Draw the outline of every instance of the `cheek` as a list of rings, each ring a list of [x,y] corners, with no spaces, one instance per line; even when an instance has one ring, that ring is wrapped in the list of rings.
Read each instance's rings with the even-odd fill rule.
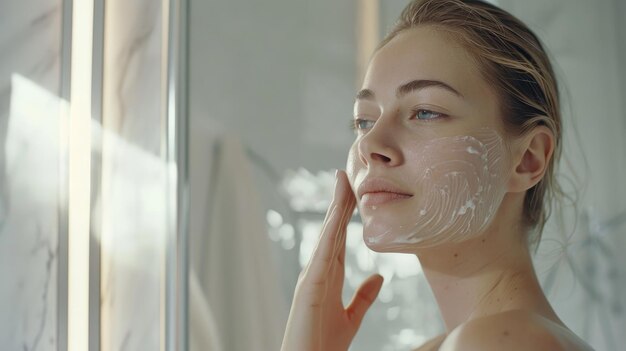
[[[448,218],[447,224],[442,221],[440,230],[463,235],[482,230],[492,217],[501,200],[504,191],[504,187],[507,177],[503,143],[497,134],[482,136],[481,140],[474,137],[466,136],[457,137],[451,140],[440,140],[430,143],[423,148],[423,156],[419,162],[424,171],[417,181],[426,189],[430,189],[425,197],[425,206],[420,209],[420,216],[428,212],[439,215],[444,218]]]
[[[405,154],[410,168],[408,182],[415,191],[414,199],[407,206],[392,212],[379,211],[369,217],[365,234],[367,240],[380,251],[395,251],[402,252],[413,245],[417,247],[426,247],[445,242],[459,242],[482,232],[493,218],[504,194],[507,171],[506,150],[501,138],[494,132],[484,132],[474,136],[462,136],[441,138],[422,143],[413,147]]]
[[[467,187],[473,189],[478,187],[480,183],[484,183],[490,179],[492,175],[496,176],[495,166],[500,158],[500,152],[487,152],[486,147],[482,144],[464,140],[454,143],[432,143],[423,148],[421,158],[415,163],[420,170],[417,180],[429,184],[439,184],[442,186],[449,185],[456,180],[463,180]]]

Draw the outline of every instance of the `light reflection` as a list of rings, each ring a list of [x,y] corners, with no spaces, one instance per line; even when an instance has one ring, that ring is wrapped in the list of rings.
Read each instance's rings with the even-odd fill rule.
[[[423,335],[417,333],[412,329],[404,328],[397,334],[392,337],[399,347],[405,347],[414,345],[421,344],[427,340]]]
[[[67,110],[68,103],[30,80],[18,74],[13,74],[11,81],[11,104],[7,130],[5,149],[5,157],[8,186],[8,191],[14,195],[10,197],[22,200],[11,204],[13,205],[24,203],[34,212],[57,207],[57,189],[59,182],[59,149],[67,147],[60,138],[58,134],[67,135],[67,116],[62,114],[62,110]]]
[[[400,307],[396,306],[395,306],[387,309],[387,319],[391,321],[396,320],[398,317],[400,313]]]
[[[269,210],[267,211],[266,218],[267,222],[271,227],[276,228],[281,226],[283,222],[283,218],[281,214],[274,210]]]
[[[287,171],[282,182],[282,187],[289,196],[291,207],[296,211],[302,212],[309,211],[325,213],[329,205],[332,198],[332,193],[334,189],[335,180],[334,171],[320,171],[316,175],[304,168],[298,168],[300,169]]]
[[[279,229],[279,235],[281,239],[281,244],[284,249],[289,250],[290,250],[295,247],[295,233],[294,229],[292,225],[288,223],[284,223]]]

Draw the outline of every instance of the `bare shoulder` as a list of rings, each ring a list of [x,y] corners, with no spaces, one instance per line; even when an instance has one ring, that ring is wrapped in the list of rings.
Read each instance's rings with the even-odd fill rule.
[[[591,347],[566,328],[537,314],[520,310],[499,313],[476,319],[463,324],[454,329],[441,345],[439,351],[469,351],[478,350],[482,351],[501,350],[520,351],[525,350],[576,351],[592,351]]]
[[[446,336],[445,334],[441,334],[431,339],[416,349],[412,350],[415,351],[434,351],[439,350],[439,348],[443,341],[445,340]]]

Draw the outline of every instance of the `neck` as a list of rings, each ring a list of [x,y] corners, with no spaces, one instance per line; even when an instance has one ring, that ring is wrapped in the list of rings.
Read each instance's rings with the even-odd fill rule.
[[[416,254],[436,299],[448,332],[465,322],[479,317],[515,309],[524,309],[537,312],[551,319],[558,320],[542,291],[534,271],[529,250],[523,241],[521,232],[509,233],[493,230],[482,235],[458,244],[448,244],[426,249]]]

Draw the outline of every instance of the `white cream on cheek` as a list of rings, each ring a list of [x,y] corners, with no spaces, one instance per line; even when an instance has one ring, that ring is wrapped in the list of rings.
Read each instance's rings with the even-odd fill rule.
[[[414,158],[406,160],[412,164],[410,169],[420,171],[413,175],[413,184],[406,184],[417,190],[412,198],[389,214],[383,206],[377,209],[370,208],[364,219],[364,237],[368,246],[377,251],[409,251],[412,245],[425,247],[447,242],[459,242],[484,231],[493,218],[506,192],[507,168],[507,154],[502,138],[492,129],[482,129],[468,135],[438,138],[421,142],[415,146]]]

